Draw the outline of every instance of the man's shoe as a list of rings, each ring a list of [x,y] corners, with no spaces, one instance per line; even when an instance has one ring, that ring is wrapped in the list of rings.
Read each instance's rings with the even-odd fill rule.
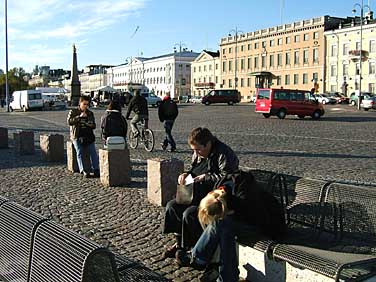
[[[182,267],[191,267],[197,270],[203,271],[206,267],[206,265],[202,264],[198,264],[192,257],[190,253],[189,253],[184,250],[178,250],[176,253],[175,257],[176,261],[177,264]]]
[[[160,143],[162,149],[164,152],[167,148],[167,145],[163,144],[165,143]]]
[[[94,178],[99,178],[100,176],[100,171],[99,170],[95,170],[94,173]]]
[[[83,174],[83,178],[91,178],[91,177],[90,173],[83,171],[82,174]]]
[[[199,277],[199,281],[202,282],[215,282],[219,276],[219,265],[217,264],[211,264],[207,266],[203,274]]]
[[[175,152],[176,150],[176,148],[172,148],[171,147],[170,152]]]
[[[163,253],[163,257],[164,259],[169,258],[175,258],[176,252],[181,249],[176,243],[174,245],[166,249]]]

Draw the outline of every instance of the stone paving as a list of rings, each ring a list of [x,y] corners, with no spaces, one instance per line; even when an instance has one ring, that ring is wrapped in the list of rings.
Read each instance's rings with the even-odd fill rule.
[[[8,127],[10,137],[16,129],[30,129],[35,131],[37,154],[30,156],[17,156],[12,148],[0,150],[0,195],[7,197],[43,215],[48,216],[67,227],[133,260],[141,262],[151,269],[174,281],[197,281],[199,272],[184,268],[179,269],[171,260],[161,260],[160,256],[164,245],[170,242],[171,237],[162,235],[160,226],[163,219],[163,208],[149,204],[146,199],[146,159],[157,156],[165,158],[176,157],[185,161],[188,167],[191,153],[186,143],[188,132],[195,126],[207,126],[222,140],[231,145],[239,156],[241,165],[261,169],[277,171],[296,175],[363,183],[376,183],[376,154],[374,134],[376,122],[376,111],[358,112],[353,108],[346,105],[326,107],[327,113],[322,120],[316,121],[307,118],[303,120],[288,116],[284,121],[276,118],[265,119],[254,112],[254,106],[247,104],[231,106],[223,105],[212,105],[208,107],[201,105],[180,105],[180,114],[173,132],[177,142],[178,153],[162,152],[158,145],[153,153],[149,153],[141,148],[131,150],[132,166],[132,184],[127,187],[103,188],[98,179],[85,180],[77,174],[67,172],[65,164],[49,164],[42,161],[38,148],[39,133],[59,133],[68,138],[68,129],[66,125],[66,111],[47,112],[9,113],[0,112],[0,127]],[[157,118],[156,109],[150,109],[151,120],[150,126],[156,134],[157,146],[163,137],[163,129]],[[94,109],[97,123],[104,109]],[[97,145],[100,146],[99,130],[97,130]]]

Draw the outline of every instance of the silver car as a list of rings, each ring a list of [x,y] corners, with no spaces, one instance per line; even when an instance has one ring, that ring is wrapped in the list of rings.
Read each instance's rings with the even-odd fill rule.
[[[374,96],[370,96],[366,98],[361,101],[361,106],[360,104],[361,108],[362,108],[366,111],[368,111],[370,109],[376,109],[376,97]]]

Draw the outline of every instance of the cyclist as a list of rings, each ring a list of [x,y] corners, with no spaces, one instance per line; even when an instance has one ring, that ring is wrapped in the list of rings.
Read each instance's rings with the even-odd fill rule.
[[[145,124],[145,128],[148,128],[148,115],[149,117],[147,99],[140,95],[140,91],[136,90],[134,96],[129,103],[127,110],[126,117],[128,120],[132,110],[135,114],[133,118],[130,123],[131,125],[131,129],[134,135],[134,137],[138,137],[140,134],[137,125],[137,123],[144,119]]]

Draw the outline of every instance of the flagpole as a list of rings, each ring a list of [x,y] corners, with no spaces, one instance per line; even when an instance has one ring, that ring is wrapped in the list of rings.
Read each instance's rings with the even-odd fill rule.
[[[11,111],[10,110],[9,103],[9,94],[8,75],[8,40],[7,21],[7,0],[5,0],[5,36],[6,52],[6,56],[5,54],[6,60],[5,78],[6,88],[5,90],[6,94],[6,98],[7,112]]]

